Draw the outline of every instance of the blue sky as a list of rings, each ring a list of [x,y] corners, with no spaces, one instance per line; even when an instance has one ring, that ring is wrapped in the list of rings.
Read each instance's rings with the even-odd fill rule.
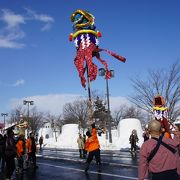
[[[145,79],[149,69],[162,68],[167,68],[180,57],[180,1],[176,0],[172,1],[168,0],[136,0],[106,0],[75,0],[77,1],[69,0],[21,0],[17,1],[7,0],[1,0],[0,3],[0,102],[0,112],[9,112],[12,108],[14,102],[21,104],[23,99],[33,99],[37,105],[46,107],[46,110],[54,108],[58,110],[66,100],[64,99],[72,100],[75,95],[87,95],[87,91],[82,88],[76,69],[73,62],[76,52],[74,44],[68,40],[69,35],[72,31],[72,24],[70,20],[71,14],[77,9],[82,9],[90,11],[95,17],[95,24],[98,30],[102,32],[102,38],[99,39],[100,43],[100,47],[113,51],[127,58],[127,62],[123,63],[118,61],[105,53],[101,54],[102,59],[107,60],[110,69],[115,70],[115,77],[109,81],[110,91],[111,96],[116,97],[126,97],[133,93],[131,83],[129,78],[138,75]],[[105,93],[105,82],[102,77],[98,77],[91,85],[92,89]],[[100,67],[102,67],[95,58],[93,61]]]

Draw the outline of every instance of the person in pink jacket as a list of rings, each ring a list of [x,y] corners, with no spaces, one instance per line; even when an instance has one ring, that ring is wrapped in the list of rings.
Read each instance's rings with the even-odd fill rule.
[[[178,142],[180,143],[180,133],[179,126],[175,126],[175,130],[171,132],[173,133],[171,134],[175,134],[174,135],[173,139]]]
[[[179,125],[175,125],[175,130],[171,132],[173,133],[171,134],[175,134],[174,135],[173,139],[178,143],[180,143],[180,126]],[[180,144],[178,147],[179,158],[178,159],[177,172],[179,176],[180,174]]]
[[[151,136],[151,139],[148,140],[143,143],[140,149],[140,158],[138,170],[138,174],[139,180],[143,180],[148,177],[148,175],[150,172],[152,176],[152,180],[178,180],[178,177],[177,168],[179,168],[179,157],[177,147],[179,143],[169,138],[166,138],[161,132],[161,125],[159,121],[155,120],[151,120],[148,125],[148,129]]]

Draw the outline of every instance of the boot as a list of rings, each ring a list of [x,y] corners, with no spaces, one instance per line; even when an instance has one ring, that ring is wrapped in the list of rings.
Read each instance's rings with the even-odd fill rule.
[[[101,165],[99,163],[97,166],[97,171],[100,172],[101,172]]]
[[[17,174],[21,173],[18,171],[20,171],[19,167],[17,168],[16,169],[16,174]]]
[[[85,172],[86,174],[89,169],[89,163],[87,163],[85,167]]]

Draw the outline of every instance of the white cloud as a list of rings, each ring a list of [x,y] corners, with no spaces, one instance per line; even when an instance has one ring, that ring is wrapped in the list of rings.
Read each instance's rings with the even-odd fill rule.
[[[3,39],[2,40],[0,36],[0,48],[17,48],[15,49],[23,48],[25,45],[21,43],[14,42],[10,40],[5,38]]]
[[[20,40],[24,38],[25,37],[25,33],[20,29],[20,24],[25,24],[25,20],[24,16],[16,14],[13,12],[9,10],[5,9],[3,9],[2,12],[3,13],[0,19],[2,21],[6,24],[5,27],[0,30],[0,47],[3,48],[23,48],[25,45],[23,43],[19,43],[18,40]]]
[[[21,24],[25,24],[25,17],[22,15],[16,14],[13,12],[7,9],[4,9],[2,10],[3,14],[1,18],[1,20],[5,22],[6,24],[7,22],[7,27],[5,28],[9,28],[7,29],[17,27]]]
[[[34,102],[34,106],[36,106],[39,111],[45,112],[49,112],[55,115],[58,115],[62,113],[63,111],[63,106],[67,103],[72,102],[75,100],[76,100],[82,96],[78,94],[50,94],[48,95],[34,96],[30,97],[26,97],[19,99],[13,99],[10,101],[10,105],[12,109],[16,108],[19,106],[23,105],[23,100],[33,100]],[[121,104],[130,104],[130,102],[124,97],[117,96],[115,97],[110,97],[110,105],[111,111],[113,111],[120,107]]]
[[[0,82],[0,85],[6,87],[16,87],[24,84],[25,82],[25,80],[23,79],[19,79],[17,80],[13,83],[10,83]]]
[[[50,22],[54,22],[54,19],[52,17],[45,14],[38,14],[34,11],[28,8],[24,8],[27,12],[28,13],[28,17],[34,19],[44,22],[47,22],[45,23]]]
[[[54,19],[51,17],[47,15],[43,14],[41,14],[39,15],[34,12],[33,15],[34,13],[34,18],[37,20],[48,23],[53,22],[54,22]]]
[[[41,28],[42,31],[46,31],[50,29],[52,25],[51,23],[48,23]]]
[[[13,99],[10,101],[10,105],[12,109],[17,107],[23,105],[23,100],[33,100],[34,102],[34,106],[36,106],[38,110],[42,111],[43,112],[49,112],[53,114],[57,115],[62,113],[63,107],[65,103],[71,102],[77,99],[77,98],[81,96],[77,94],[51,94],[47,95],[43,95],[37,96],[26,97],[19,99]]]
[[[38,14],[33,11],[29,9],[25,9],[27,12],[28,13],[23,15],[21,14],[17,14],[12,11],[8,9],[2,9],[1,12],[2,12],[0,15],[0,21],[4,22],[5,24],[5,26],[4,27],[0,29],[0,48],[21,48],[25,47],[25,44],[21,42],[18,41],[21,40],[26,36],[26,33],[21,29],[21,25],[23,25],[27,24],[27,21],[33,21],[35,20],[43,23],[43,27],[41,29],[42,31],[46,31],[50,29],[54,20],[52,17],[44,14]]]
[[[12,85],[16,87],[25,83],[25,80],[21,79],[19,80],[18,80]]]
[[[54,20],[51,16],[44,14],[38,14],[34,11],[28,8],[25,8],[25,11],[26,9],[28,15],[28,19],[32,19],[43,22],[44,23],[46,24],[40,29],[43,31],[49,30],[51,28],[52,24],[54,21]]]

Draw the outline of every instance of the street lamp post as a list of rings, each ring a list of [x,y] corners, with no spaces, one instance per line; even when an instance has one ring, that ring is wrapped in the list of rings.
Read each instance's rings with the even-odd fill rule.
[[[29,107],[30,105],[34,105],[34,101],[26,100],[24,100],[23,103],[25,106],[27,103],[28,107],[28,114],[27,112],[28,116],[28,121],[27,119],[29,125]],[[27,132],[28,136],[29,134],[28,133],[30,132]]]
[[[4,116],[4,131],[5,129],[5,117],[8,116],[8,113],[1,113],[1,116]]]
[[[106,85],[107,99],[107,103],[108,107],[107,111],[108,119],[108,124],[109,138],[109,143],[112,143],[112,139],[111,128],[111,124],[110,109],[109,94],[109,90],[108,79],[106,78],[105,77],[106,81]],[[99,71],[99,75],[101,76],[105,76],[106,72],[107,71],[103,68],[100,68]],[[110,73],[111,77],[114,77],[114,70],[110,70]]]

